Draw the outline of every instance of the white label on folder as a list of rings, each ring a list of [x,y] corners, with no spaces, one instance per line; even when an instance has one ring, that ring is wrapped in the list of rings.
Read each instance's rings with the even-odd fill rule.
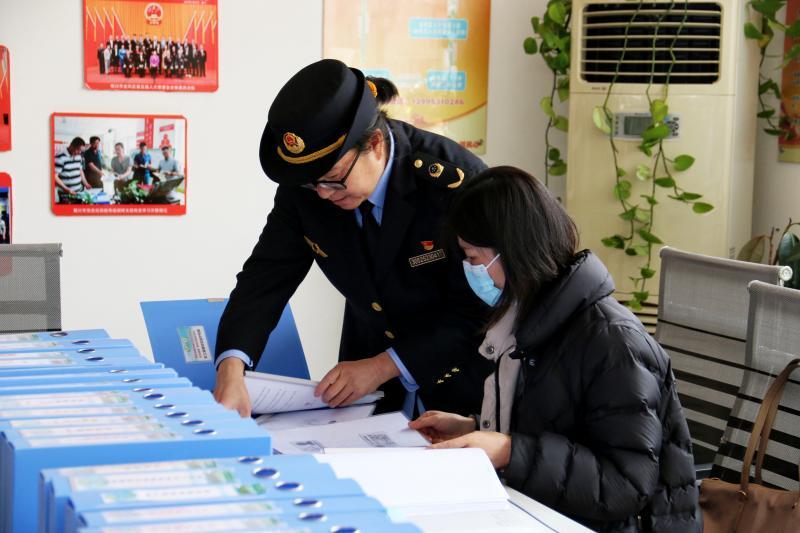
[[[213,359],[205,331],[204,326],[180,326],[177,329],[186,363],[200,363],[211,362]]]
[[[198,486],[217,485],[236,482],[235,472],[231,470],[210,470],[189,472],[173,471],[131,474],[78,476],[70,478],[70,485],[74,491],[80,491],[110,489],[127,489],[141,487],[155,488],[174,487],[193,485]]]
[[[0,342],[5,343],[24,342],[35,341],[39,339],[39,334],[33,333],[26,334],[6,334],[0,335]]]
[[[35,348],[54,347],[58,345],[58,342],[47,341],[42,342],[27,342],[11,343],[3,344],[3,350],[11,350],[28,349]]]
[[[97,415],[132,414],[142,412],[136,407],[110,407],[88,408],[83,407],[79,408],[45,409],[24,409],[6,410],[0,411],[0,419],[7,418],[30,418],[70,416],[77,415],[88,415],[92,416]],[[24,420],[11,421],[12,428],[17,423],[28,422]]]
[[[153,522],[161,520],[192,518],[199,518],[211,516],[222,516],[242,514],[273,513],[279,514],[283,511],[275,502],[269,501],[248,503],[235,503],[181,506],[129,510],[107,511],[102,513],[103,519],[109,523],[127,523],[143,521]]]
[[[0,359],[0,368],[17,367],[33,367],[56,366],[66,366],[74,363],[69,358],[63,357],[55,357],[53,358],[23,359]]]
[[[45,358],[43,359],[52,358],[65,357],[69,355],[68,353],[61,351],[51,351],[47,352],[6,352],[0,353],[0,357],[9,359],[16,358],[32,359]],[[7,345],[0,345],[0,348],[5,349]]]
[[[158,420],[150,415],[140,415],[136,416],[118,416],[96,417],[55,418],[34,419],[26,420],[13,420],[10,425],[15,428],[48,427],[79,426],[106,425],[125,423],[150,423]]]
[[[62,407],[83,405],[104,404],[113,404],[130,403],[130,397],[116,393],[103,393],[87,394],[72,393],[70,394],[28,395],[0,397],[0,407],[5,408],[29,408],[53,406],[54,407]]]
[[[248,518],[238,518],[198,521],[176,522],[161,524],[150,524],[127,527],[102,528],[103,533],[205,533],[223,531],[255,531],[289,533],[309,533],[310,529],[302,528],[287,529],[288,524],[276,518],[266,517],[252,517]]]
[[[80,467],[62,468],[58,470],[58,473],[66,476],[91,475],[124,474],[132,473],[185,470],[191,470],[215,468],[219,466],[217,461],[212,459],[200,459],[196,460],[133,463],[114,465],[106,465],[91,467]]]
[[[111,492],[105,492],[100,494],[101,501],[106,504],[112,504],[126,502],[156,502],[204,500],[245,495],[257,495],[262,494],[266,491],[261,485],[255,484],[251,485],[232,485],[210,486],[199,486],[163,489],[146,489],[126,490]]]
[[[5,387],[1,388],[6,391],[25,390],[32,388],[42,389],[45,390],[49,388],[58,388],[69,389],[74,388],[81,389],[85,389],[89,386],[93,386],[104,387],[117,385],[121,384],[117,381],[95,381],[91,382],[61,383],[51,383],[32,385],[20,385]]]
[[[37,439],[28,440],[28,444],[33,448],[65,446],[80,445],[112,444],[148,441],[171,440],[177,440],[182,439],[180,435],[166,431],[163,432],[114,435],[92,436],[82,436],[59,438]]]
[[[156,423],[145,423],[141,424],[126,424],[76,427],[65,427],[45,428],[23,429],[19,430],[19,434],[26,439],[46,437],[63,437],[93,435],[101,435],[155,431],[166,429],[163,425]]]

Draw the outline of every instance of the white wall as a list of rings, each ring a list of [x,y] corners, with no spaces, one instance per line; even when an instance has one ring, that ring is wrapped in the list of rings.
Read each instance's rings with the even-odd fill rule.
[[[757,145],[754,195],[753,223],[752,227],[753,235],[768,234],[772,226],[784,229],[790,217],[795,222],[800,221],[800,164],[778,162],[778,143],[776,138],[763,132],[764,121],[759,121],[761,128],[758,135]],[[781,62],[780,57],[783,51],[784,38],[773,40],[770,46],[763,70],[780,84],[782,83],[779,67]],[[779,109],[779,101],[770,99],[774,108]],[[778,20],[784,20],[785,10],[778,15]]]
[[[14,242],[63,242],[62,279],[63,324],[65,328],[106,327],[113,336],[130,338],[145,353],[151,352],[138,304],[141,300],[180,299],[227,296],[235,281],[234,277],[258,237],[272,204],[275,186],[264,177],[257,158],[258,145],[269,104],[284,81],[304,65],[321,58],[322,0],[275,1],[219,0],[220,88],[216,93],[198,94],[90,91],[83,89],[82,0],[43,0],[16,2],[0,0],[0,42],[11,50],[13,152],[0,152],[0,171],[9,172],[14,182]],[[188,118],[189,197],[187,215],[180,217],[54,217],[50,210],[50,146],[49,117],[52,112],[183,114]],[[530,16],[542,12],[547,0],[505,0],[492,2],[488,150],[485,159],[489,164],[514,164],[540,175],[544,122],[537,103],[550,87],[542,62],[523,53],[521,41],[530,33]],[[313,377],[320,377],[336,361],[343,300],[315,268],[291,301]]]

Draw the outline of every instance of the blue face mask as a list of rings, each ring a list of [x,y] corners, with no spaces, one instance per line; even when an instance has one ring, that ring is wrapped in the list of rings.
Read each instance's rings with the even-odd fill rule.
[[[488,272],[488,269],[500,256],[499,252],[487,265],[471,265],[468,260],[463,260],[463,265],[466,278],[469,285],[476,295],[487,304],[492,307],[496,305],[501,295],[502,290],[494,285],[494,282]]]

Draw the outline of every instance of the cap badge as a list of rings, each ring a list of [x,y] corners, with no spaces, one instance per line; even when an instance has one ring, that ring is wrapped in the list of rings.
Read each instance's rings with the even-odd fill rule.
[[[438,178],[442,174],[444,170],[444,166],[439,163],[432,163],[428,169],[429,173],[432,178]]]
[[[461,185],[463,181],[465,176],[463,171],[459,168],[456,168],[456,172],[458,177],[458,181],[452,183],[447,186],[448,188],[453,189],[457,188]]]
[[[426,251],[430,251],[433,249],[434,245],[434,241],[430,240],[426,240],[428,241],[421,241],[422,248]]]
[[[298,135],[288,132],[283,135],[283,143],[287,150],[293,154],[298,154],[302,152],[305,148],[305,144],[303,140]]]

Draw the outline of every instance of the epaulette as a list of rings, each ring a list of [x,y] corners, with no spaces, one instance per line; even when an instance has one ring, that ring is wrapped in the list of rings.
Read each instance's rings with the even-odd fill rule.
[[[451,163],[436,158],[429,154],[422,152],[417,152],[412,155],[411,160],[417,178],[431,182],[442,187],[446,187],[452,189],[458,188],[463,181],[465,174],[463,170]]]

